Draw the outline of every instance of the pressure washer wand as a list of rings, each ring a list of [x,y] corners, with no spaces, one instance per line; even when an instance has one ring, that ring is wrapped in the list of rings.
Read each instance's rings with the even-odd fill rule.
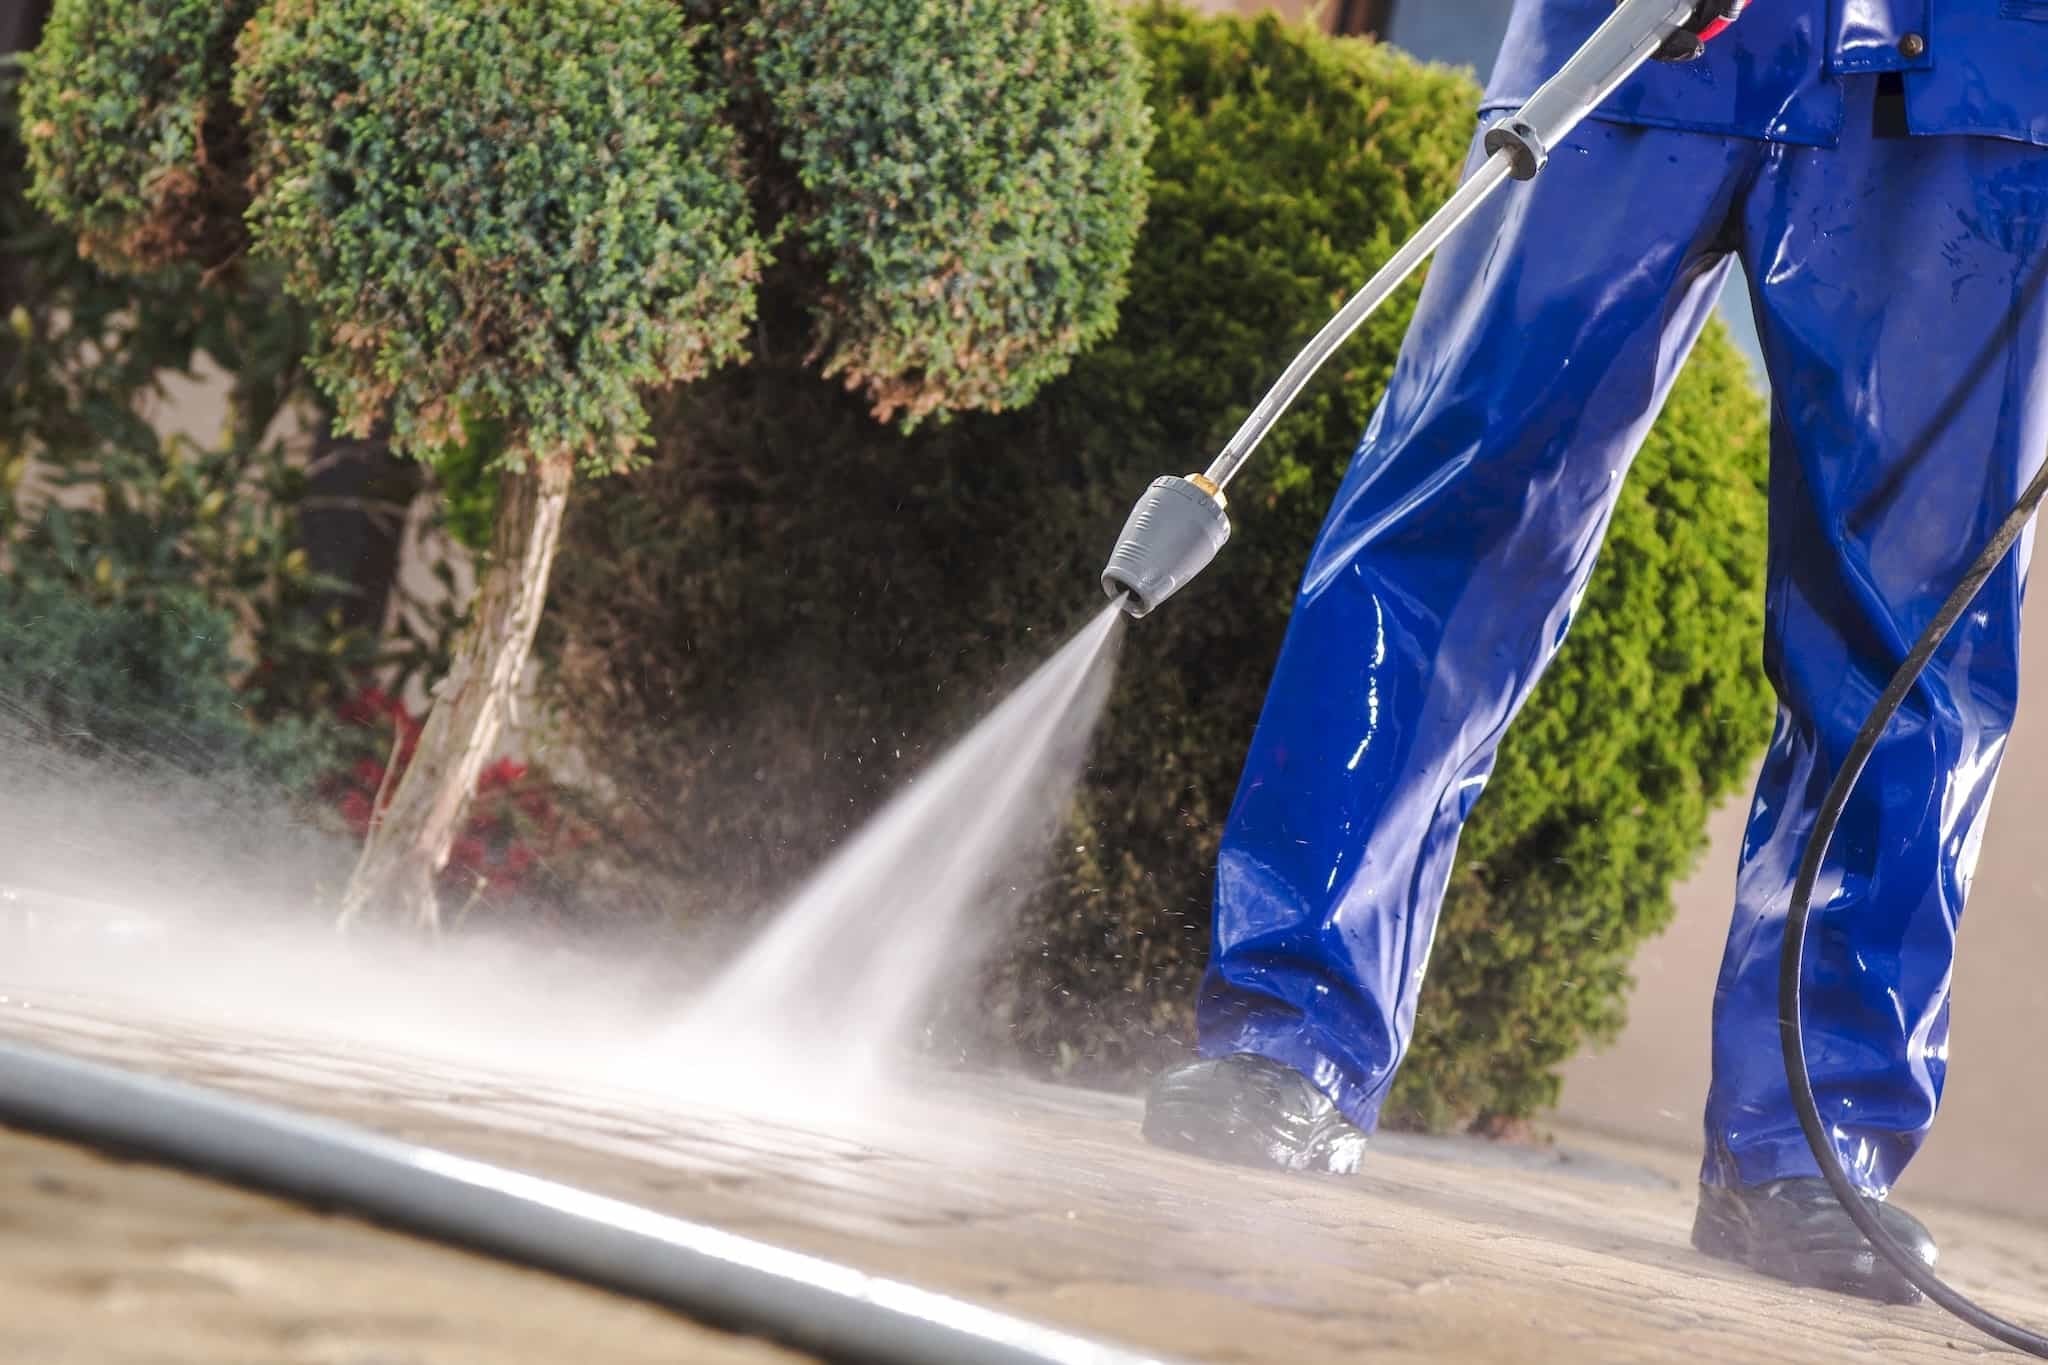
[[[1615,10],[1577,53],[1516,112],[1490,125],[1483,143],[1490,156],[1309,342],[1250,413],[1204,473],[1157,478],[1134,507],[1101,577],[1105,592],[1113,598],[1125,593],[1123,607],[1133,618],[1146,615],[1204,569],[1230,536],[1224,489],[1326,361],[1462,223],[1508,180],[1531,180],[1548,160],[1549,152],[1680,29],[1695,9],[1695,0],[1620,0]]]

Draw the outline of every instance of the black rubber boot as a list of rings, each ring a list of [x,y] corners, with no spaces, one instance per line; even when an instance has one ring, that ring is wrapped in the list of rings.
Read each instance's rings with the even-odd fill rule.
[[[1875,1251],[1839,1204],[1826,1181],[1816,1178],[1786,1180],[1738,1189],[1702,1185],[1692,1235],[1693,1245],[1704,1254],[1742,1264],[1759,1273],[1798,1285],[1836,1291],[1888,1303],[1919,1303],[1922,1293]],[[1881,1203],[1876,1207],[1882,1227],[1932,1268],[1939,1252],[1928,1230],[1906,1211]]]
[[[1220,1058],[1195,1060],[1170,1068],[1156,1079],[1148,1100],[1143,1129],[1145,1137],[1156,1145],[1216,1160],[1297,1172],[1356,1173],[1362,1159],[1368,1135],[1343,1117],[1332,1101],[1291,1067],[1251,1054],[1234,1054]]]

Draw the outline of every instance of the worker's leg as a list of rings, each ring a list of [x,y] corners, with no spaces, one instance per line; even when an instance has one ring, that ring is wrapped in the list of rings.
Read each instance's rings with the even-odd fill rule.
[[[1383,404],[1365,436],[1315,545],[1224,836],[1215,905],[1213,952],[1199,1011],[1204,1054],[1255,1053],[1306,1075],[1355,1124],[1370,1127],[1405,1044],[1460,826],[1487,777],[1501,734],[1559,644],[1599,547],[1620,482],[1716,297],[1732,235],[1731,205],[1761,145],[1668,131],[1586,124],[1530,184],[1513,186],[1466,225],[1434,264]]]
[[[1789,1099],[1779,1053],[1777,969],[1790,887],[1819,803],[1876,696],[2040,462],[2048,437],[2048,151],[1989,139],[1884,137],[1854,114],[1837,150],[1776,149],[1746,205],[1744,255],[1775,390],[1767,666],[1782,707],[1744,843],[1737,910],[1716,996],[1705,1183],[1739,1187],[1817,1174]],[[1957,930],[2016,698],[2024,544],[1983,589],[1876,750],[1830,847],[1809,939],[1803,1022],[1815,1090],[1844,1162],[1862,1187],[1880,1195],[1895,1181],[1932,1124],[1946,1066],[1950,976]]]

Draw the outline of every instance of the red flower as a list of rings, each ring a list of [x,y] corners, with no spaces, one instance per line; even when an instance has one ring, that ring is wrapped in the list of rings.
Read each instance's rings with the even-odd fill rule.
[[[527,772],[526,766],[510,758],[503,758],[487,766],[480,775],[477,789],[480,794],[511,786],[524,778]]]
[[[551,782],[526,764],[510,758],[497,758],[480,771],[470,814],[451,849],[447,869],[450,893],[466,897],[480,890],[488,898],[516,891],[553,857],[596,843],[596,832],[562,814]],[[388,785],[393,788],[415,754],[424,728],[397,697],[377,687],[366,687],[337,704],[336,715],[347,726],[369,732],[369,751],[323,781],[321,790],[354,835],[366,836],[375,815],[376,794],[387,787],[386,768],[393,768]]]

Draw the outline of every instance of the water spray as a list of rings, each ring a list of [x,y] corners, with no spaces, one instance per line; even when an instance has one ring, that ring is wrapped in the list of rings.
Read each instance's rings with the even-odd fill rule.
[[[1494,121],[1483,137],[1487,158],[1446,202],[1312,338],[1252,410],[1204,473],[1157,478],[1131,511],[1102,575],[1103,590],[1134,618],[1146,616],[1206,568],[1231,534],[1224,489],[1322,365],[1472,213],[1509,183],[1534,179],[1556,148],[1594,109],[1682,29],[1696,8],[1695,0],[1620,0],[1612,14],[1564,66],[1518,111]],[[1799,1003],[1805,935],[1814,890],[1829,841],[1868,756],[1951,629],[2027,526],[2048,490],[2048,465],[2044,465],[1913,648],[1876,704],[1824,800],[1796,878],[1781,955],[1780,1004],[1781,1049],[1794,1106],[1817,1165],[1845,1211],[1874,1248],[1910,1282],[1950,1313],[2009,1346],[2048,1359],[2048,1338],[1984,1310],[1943,1282],[1928,1265],[1892,1239],[1841,1166],[1830,1129],[1820,1115],[1805,1060]]]

